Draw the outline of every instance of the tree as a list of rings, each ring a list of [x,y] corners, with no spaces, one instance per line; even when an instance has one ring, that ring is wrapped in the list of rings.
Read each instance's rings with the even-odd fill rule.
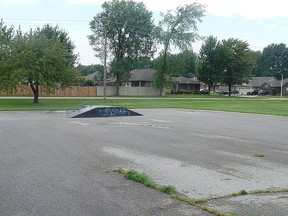
[[[116,79],[117,93],[119,93],[119,87],[120,83],[129,77],[129,71],[133,68],[132,63],[139,58],[148,57],[152,57],[154,52],[153,47],[154,38],[152,32],[154,27],[152,19],[152,12],[148,11],[143,3],[130,0],[113,0],[102,4],[103,11],[97,14],[90,23],[90,27],[92,34],[88,36],[90,44],[96,53],[96,56],[103,59],[104,54],[103,41],[107,38],[107,53],[112,57],[111,70]]]
[[[50,92],[59,87],[64,88],[77,84],[79,80],[79,73],[73,66],[73,62],[71,58],[66,46],[56,37],[49,38],[42,30],[44,30],[39,28],[34,31],[31,30],[27,33],[23,34],[19,31],[11,40],[8,47],[1,49],[0,53],[4,53],[0,63],[0,78],[2,82],[0,84],[0,90],[10,91],[17,87],[21,83],[28,83],[33,91],[34,97],[34,103],[38,103],[39,91],[39,87],[43,88],[46,92]]]
[[[254,60],[254,61],[256,64],[252,71],[252,76],[260,77],[263,76],[263,72],[261,68],[261,64],[262,52],[260,51],[251,51],[252,57]]]
[[[7,24],[6,26],[4,22],[1,18],[0,25],[0,45],[2,49],[3,47],[8,45],[14,36],[14,30],[13,26],[9,27],[7,27]]]
[[[167,65],[168,71],[165,73],[170,76],[180,76],[191,77],[195,76],[195,66],[197,57],[195,53],[192,51],[186,50],[183,52],[181,52],[177,54],[171,54],[167,55]],[[160,67],[163,61],[163,56],[160,56],[154,60],[154,69],[156,69]]]
[[[41,33],[45,34],[48,39],[55,39],[60,41],[64,46],[68,53],[67,57],[68,57],[72,65],[74,65],[78,63],[78,60],[79,54],[75,54],[74,51],[76,47],[69,37],[68,33],[63,29],[61,29],[57,24],[54,28],[52,25],[48,24],[46,24],[42,29],[38,28],[38,31],[41,31]]]
[[[211,87],[212,87],[217,83],[221,81],[223,77],[222,76],[220,65],[221,58],[219,55],[219,42],[218,42],[216,37],[210,36],[204,41],[204,43],[201,47],[199,52],[197,70],[197,75],[198,79],[208,85],[208,93],[210,94]]]
[[[164,57],[156,73],[155,80],[156,87],[160,89],[160,94],[162,94],[162,91],[168,78],[167,74],[169,73],[167,63],[167,57],[169,53],[171,44],[177,47],[182,50],[186,50],[192,48],[192,43],[201,37],[197,33],[197,22],[202,22],[201,18],[204,14],[205,10],[205,6],[201,4],[197,3],[193,3],[188,5],[178,6],[174,12],[168,10],[166,14],[161,13],[162,19],[159,23],[159,26],[155,29],[155,33],[157,40],[159,44],[163,45],[163,50],[160,55]]]
[[[231,93],[232,86],[246,82],[251,78],[251,72],[255,64],[254,60],[252,57],[251,51],[247,42],[237,39],[231,38],[227,40],[222,40],[219,47],[219,56],[222,60],[218,62],[220,67],[223,74],[223,81],[222,79],[223,84],[227,84],[229,87],[229,97]]]
[[[104,66],[99,64],[84,65],[80,64],[77,67],[77,68],[83,76],[86,76],[93,73],[98,72],[102,75],[101,76],[103,75],[104,71]]]
[[[263,76],[273,76],[278,78],[279,80],[282,76],[278,73],[280,72],[284,77],[288,77],[288,49],[286,45],[287,44],[281,43],[279,44],[271,44],[264,48],[260,60],[260,66],[262,73]]]

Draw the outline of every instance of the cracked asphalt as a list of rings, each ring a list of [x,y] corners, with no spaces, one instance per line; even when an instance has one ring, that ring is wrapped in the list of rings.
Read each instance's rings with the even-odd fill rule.
[[[179,192],[191,198],[216,198],[204,204],[220,211],[242,215],[288,215],[288,193],[259,194],[225,198],[217,198],[243,189],[247,191],[271,189],[288,188],[288,117],[281,117],[247,114],[179,109],[134,109],[145,116],[137,117],[124,117],[72,119],[65,116],[65,112],[30,111],[0,112],[0,215],[131,215],[212,215],[198,208],[173,199],[158,191],[150,189],[131,181],[125,180],[122,175],[112,172],[114,168],[120,166],[127,169],[134,169],[146,173],[159,184],[174,185]],[[265,157],[255,157],[261,153]]]

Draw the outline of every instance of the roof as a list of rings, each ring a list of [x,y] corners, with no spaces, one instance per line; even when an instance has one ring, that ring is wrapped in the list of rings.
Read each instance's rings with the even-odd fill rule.
[[[85,80],[100,80],[101,78],[101,76],[99,72],[95,72],[91,74],[90,74],[86,76],[85,75]]]
[[[275,81],[278,81],[274,78],[276,77],[252,77],[249,83],[250,83],[251,86],[256,87],[261,87],[263,84],[268,83]]]
[[[281,80],[274,80],[269,82],[263,83],[266,84],[272,87],[281,87]],[[283,80],[283,86],[285,86],[288,82],[288,78],[284,79]]]
[[[152,69],[148,68],[146,69],[136,69],[130,72],[130,76],[131,74],[129,81],[152,81],[150,82],[154,81],[154,75],[156,71]]]
[[[189,78],[182,76],[178,76],[180,77],[171,77],[171,81],[179,84],[201,84],[193,79],[195,78]]]

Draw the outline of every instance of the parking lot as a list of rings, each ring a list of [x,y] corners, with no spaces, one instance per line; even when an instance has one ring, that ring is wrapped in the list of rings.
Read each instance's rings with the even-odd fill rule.
[[[111,172],[116,167],[122,167],[126,169],[135,169],[152,177],[158,184],[175,186],[177,191],[192,198],[217,198],[242,190],[246,191],[288,188],[288,133],[287,118],[261,115],[179,109],[137,109],[143,116],[137,117],[86,118],[80,119],[66,117],[64,112],[31,111],[23,112],[0,112],[0,160],[1,164],[0,191],[1,195],[0,202],[2,211],[1,215],[49,215],[53,214],[78,215],[116,215],[151,215],[209,215],[208,213],[171,199],[158,191],[153,191],[124,179],[121,175]],[[275,193],[216,199],[208,203],[209,206],[225,212],[241,215],[288,215],[288,193]]]

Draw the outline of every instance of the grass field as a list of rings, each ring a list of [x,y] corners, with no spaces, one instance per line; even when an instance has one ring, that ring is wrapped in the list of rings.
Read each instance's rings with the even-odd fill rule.
[[[87,98],[83,99],[77,98],[39,98],[39,104],[33,104],[32,98],[6,98],[4,97],[0,98],[0,110],[62,110],[79,108],[80,106],[89,105],[103,105],[124,106],[128,108],[179,108],[196,109],[209,110],[226,111],[248,113],[265,114],[283,116],[288,116],[288,102],[287,98],[282,99],[282,100],[277,97],[272,98],[264,97],[249,98],[245,97],[234,97],[212,96],[193,97],[189,96],[171,96],[167,97],[155,97],[149,98],[143,97],[139,98],[131,97],[108,98],[104,100],[101,98]]]

